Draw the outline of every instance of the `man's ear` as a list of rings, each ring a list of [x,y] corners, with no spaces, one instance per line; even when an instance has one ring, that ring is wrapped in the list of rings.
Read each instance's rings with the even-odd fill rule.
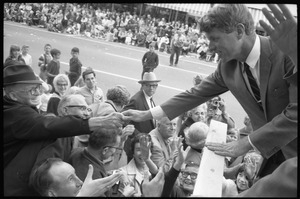
[[[11,99],[15,101],[18,101],[17,95],[13,92],[11,92],[7,94],[9,97]]]
[[[104,155],[108,152],[108,147],[104,147],[103,149],[102,147],[101,154]]]
[[[237,27],[237,36],[240,40],[242,37],[245,33],[245,27],[242,23],[238,23],[240,24],[237,24],[236,29]]]

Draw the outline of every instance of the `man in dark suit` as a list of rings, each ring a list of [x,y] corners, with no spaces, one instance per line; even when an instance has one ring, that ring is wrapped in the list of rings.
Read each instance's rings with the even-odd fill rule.
[[[291,61],[290,57],[281,51],[270,38],[256,35],[255,31],[253,18],[245,5],[228,4],[226,5],[216,4],[207,15],[203,16],[200,21],[200,30],[204,32],[209,40],[209,48],[219,54],[221,59],[215,72],[204,79],[201,83],[190,90],[179,94],[161,105],[154,108],[149,111],[140,112],[136,111],[127,111],[122,114],[129,116],[123,118],[139,121],[166,116],[171,119],[196,106],[203,103],[216,96],[229,91],[233,94],[240,103],[248,115],[253,125],[253,133],[243,139],[225,144],[207,143],[207,147],[218,155],[236,157],[243,155],[252,149],[258,150],[265,159],[259,177],[262,177],[271,173],[285,160],[297,156],[297,85],[290,83],[285,77],[289,75],[294,69],[296,64]],[[249,69],[252,75],[252,79],[249,74]],[[257,82],[255,88],[253,82]]]
[[[298,172],[297,163],[297,157],[294,157],[287,160],[282,163],[272,174],[268,175],[255,183],[251,188],[239,194],[239,197],[296,197],[298,192],[297,185],[297,170]],[[297,23],[295,19],[285,6],[281,4],[277,6],[279,6],[282,11],[281,13],[277,7],[273,5],[269,5],[269,7],[274,14],[274,16],[271,15],[268,10],[264,8],[263,12],[273,27],[268,26],[265,22],[260,21],[260,24],[280,49],[280,50],[286,54],[292,59],[293,63],[297,66]],[[297,86],[297,67],[292,71],[284,77],[288,82]],[[283,15],[286,19],[282,18]]]
[[[156,105],[155,104],[153,100],[153,95],[155,94],[158,84],[156,84],[162,80],[157,80],[155,73],[151,72],[145,72],[143,76],[142,80],[138,81],[142,86],[140,91],[139,91],[130,99],[129,104],[125,106],[123,110],[133,109],[136,110],[149,110],[149,109],[154,107]],[[145,121],[139,122],[132,122],[133,126],[134,124],[135,129],[134,133],[130,136],[129,135],[127,140],[126,140],[124,145],[124,149],[127,155],[128,161],[128,162],[132,159],[133,155],[132,151],[130,146],[131,140],[136,134],[140,132],[143,133],[148,133],[156,127],[155,122],[154,120],[150,119]]]

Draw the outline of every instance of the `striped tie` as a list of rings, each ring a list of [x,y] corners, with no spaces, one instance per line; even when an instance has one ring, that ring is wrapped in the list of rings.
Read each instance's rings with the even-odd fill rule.
[[[254,95],[257,102],[260,106],[261,109],[262,107],[262,106],[260,94],[260,90],[257,84],[255,79],[252,74],[252,73],[249,68],[249,65],[245,62],[244,61],[244,65],[247,76],[251,87],[251,89]]]
[[[150,99],[151,108],[154,108],[155,106],[155,104],[152,97]],[[156,128],[156,121],[157,120],[153,119],[153,123]]]
[[[150,99],[151,108],[155,107],[155,106],[152,96]]]

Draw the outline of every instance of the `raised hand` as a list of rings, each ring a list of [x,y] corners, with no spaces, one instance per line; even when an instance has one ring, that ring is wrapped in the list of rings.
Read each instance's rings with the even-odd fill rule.
[[[122,129],[122,140],[126,140],[129,135],[132,135],[135,129],[134,125],[128,125]]]
[[[80,196],[86,196],[84,197],[91,196],[106,196],[103,194],[107,191],[121,178],[121,174],[120,173],[116,173],[107,177],[99,179],[93,180],[92,178],[93,172],[94,170],[92,165],[89,165],[89,169],[86,177],[81,189],[77,195],[77,197]]]
[[[159,171],[153,179],[149,182],[149,178],[144,178],[144,180],[142,184],[143,196],[146,197],[161,197],[161,196],[163,189],[165,181],[165,179],[163,169],[161,166],[159,169]]]
[[[274,14],[273,15],[265,8],[262,9],[263,14],[264,14],[272,26],[268,25],[268,24],[261,20],[259,22],[260,24],[280,49],[283,52],[289,56],[293,59],[291,60],[296,61],[291,57],[297,55],[297,22],[296,20],[288,9],[284,4],[277,4],[280,9],[280,11],[275,4],[268,4],[268,6],[272,12]],[[298,63],[293,63],[296,64]]]
[[[150,155],[151,151],[150,153],[151,141],[150,143],[146,136],[142,136],[144,137],[141,137],[139,141],[140,145],[141,152],[141,156],[144,161],[148,160],[150,157]]]

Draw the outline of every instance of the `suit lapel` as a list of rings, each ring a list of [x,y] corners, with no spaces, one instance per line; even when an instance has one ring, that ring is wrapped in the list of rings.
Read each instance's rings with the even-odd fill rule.
[[[266,110],[266,97],[268,86],[269,79],[272,66],[270,61],[269,58],[271,54],[271,50],[268,39],[264,37],[260,37],[261,42],[261,46],[260,65],[260,91],[263,109]],[[266,111],[264,111],[265,117],[266,118],[267,118]]]
[[[150,108],[148,105],[145,95],[143,91],[141,91],[142,95],[143,103],[145,110],[149,110]]]
[[[150,108],[147,102],[145,95],[143,91],[141,91],[143,103],[145,110],[149,110]],[[151,118],[150,122],[151,120],[152,127],[154,130],[155,126],[154,122]]]

